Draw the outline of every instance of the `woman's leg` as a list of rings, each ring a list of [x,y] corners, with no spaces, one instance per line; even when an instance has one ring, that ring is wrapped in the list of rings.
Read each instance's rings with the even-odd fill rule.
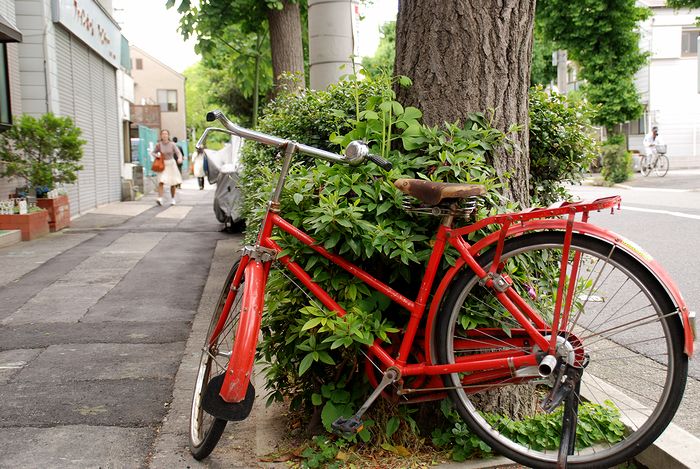
[[[158,185],[158,197],[156,201],[158,205],[162,205],[162,200],[164,189],[164,185],[161,181]]]
[[[200,190],[203,190],[204,188],[204,177],[197,177],[198,181]]]

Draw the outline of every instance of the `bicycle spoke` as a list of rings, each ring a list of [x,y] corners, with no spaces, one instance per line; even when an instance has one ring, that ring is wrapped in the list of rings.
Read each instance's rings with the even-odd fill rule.
[[[598,312],[594,318],[589,321],[588,326],[584,326],[584,329],[590,329],[591,325],[600,315],[607,307],[608,305],[612,304],[613,299],[615,298],[629,280],[629,278],[628,277],[625,281],[605,303],[605,305]]]
[[[579,308],[579,310],[571,324],[571,331],[575,328],[581,315],[584,311],[586,306],[593,295],[588,294],[584,302]],[[593,292],[599,281],[605,268],[609,263],[612,256],[615,251],[615,246],[613,246],[609,253],[604,265],[599,272],[591,288]],[[607,280],[614,270],[612,266],[611,270],[601,284],[600,282],[601,287]]]
[[[617,330],[617,332],[611,336],[603,337],[608,339],[613,336],[622,332],[634,329],[651,323],[660,321],[662,318],[666,318],[678,314],[674,310],[674,312],[661,316],[654,314],[640,319],[636,321],[632,321],[606,330],[591,334],[587,336],[582,337],[578,338],[583,341],[590,338],[600,336],[608,332],[615,331]],[[626,329],[619,330],[624,327]],[[630,326],[632,327],[625,327]]]

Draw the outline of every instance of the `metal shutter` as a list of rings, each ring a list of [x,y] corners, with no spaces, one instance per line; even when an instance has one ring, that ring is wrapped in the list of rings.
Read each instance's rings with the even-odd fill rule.
[[[101,57],[90,51],[89,58],[90,71],[89,92],[92,99],[92,121],[95,169],[97,205],[105,204],[109,202],[109,185],[108,154],[106,128],[106,108],[104,88],[104,76]]]
[[[89,49],[81,42],[71,37],[71,62],[67,64],[59,64],[59,68],[72,66],[73,80],[75,85],[74,102],[75,122],[82,130],[82,138],[88,142],[84,147],[84,154],[82,162],[83,168],[79,175],[78,191],[80,199],[80,211],[84,212],[96,206],[95,156],[92,108],[90,88],[91,78],[89,60]]]
[[[116,70],[107,61],[102,61],[104,80],[104,93],[105,99],[106,121],[107,151],[109,184],[109,202],[121,201],[121,179],[122,157],[120,153],[119,134],[119,119],[120,111],[117,97],[116,74]]]
[[[72,68],[68,65],[71,61],[71,42],[69,34],[62,28],[56,27],[56,51],[58,63],[58,82],[60,111],[62,115],[71,117],[75,123],[74,91],[73,75]],[[69,197],[71,214],[76,215],[80,212],[80,203],[78,186],[79,182],[74,183],[65,187]]]

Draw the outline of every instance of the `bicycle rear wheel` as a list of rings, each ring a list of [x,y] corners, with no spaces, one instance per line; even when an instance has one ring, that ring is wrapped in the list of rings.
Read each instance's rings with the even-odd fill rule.
[[[569,467],[609,467],[630,459],[651,444],[670,422],[681,400],[687,373],[687,356],[682,352],[683,334],[681,321],[664,289],[639,261],[605,241],[581,235],[574,235],[566,266],[570,276],[575,261],[578,265],[571,315],[565,331],[560,334],[560,360],[571,361],[583,369],[579,392],[570,394],[550,415],[542,411],[540,404],[552,392],[554,372],[549,378],[536,377],[537,369],[524,376],[514,376],[515,370],[488,370],[478,373],[444,375],[444,381],[458,413],[479,437],[497,451],[529,467],[553,468],[565,457]],[[479,353],[506,352],[538,353],[519,325],[471,271],[456,278],[445,300],[437,322],[435,345],[440,363],[453,363]],[[517,292],[551,325],[561,265],[564,234],[560,232],[540,232],[514,238],[506,243],[498,271],[509,275]],[[481,256],[482,266],[490,266],[494,257],[492,251]],[[563,415],[575,416],[573,425],[563,425]],[[499,415],[505,404],[511,415]],[[571,437],[571,447],[566,444],[566,436]]]
[[[237,294],[225,320],[224,327],[214,343],[210,344],[210,338],[221,317],[235,275],[240,262],[236,262],[229,272],[219,297],[202,349],[192,402],[190,420],[189,443],[190,451],[195,459],[200,460],[206,458],[213,450],[217,444],[227,424],[226,420],[216,418],[206,412],[201,406],[206,388],[211,379],[225,372],[233,345],[238,324],[245,281],[241,280]]]
[[[664,177],[667,173],[669,169],[669,162],[668,157],[664,155],[660,155],[654,168],[655,175],[659,177]]]

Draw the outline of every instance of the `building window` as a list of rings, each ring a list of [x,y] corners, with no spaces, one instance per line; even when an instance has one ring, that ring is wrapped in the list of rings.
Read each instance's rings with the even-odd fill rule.
[[[177,101],[177,90],[157,90],[157,99],[161,109],[161,112],[175,112],[178,110]]]
[[[628,135],[646,135],[646,114],[640,117],[640,118],[629,122]]]
[[[136,58],[135,61],[135,68],[138,70],[142,70],[143,68],[143,62],[142,58]]]
[[[683,30],[682,34],[682,38],[681,57],[693,57],[698,55],[697,41],[700,34],[700,29],[695,29],[693,30]]]
[[[7,62],[7,53],[5,44],[1,44],[0,47],[0,131],[5,130],[12,125],[12,120],[10,102],[10,97],[9,82]]]

